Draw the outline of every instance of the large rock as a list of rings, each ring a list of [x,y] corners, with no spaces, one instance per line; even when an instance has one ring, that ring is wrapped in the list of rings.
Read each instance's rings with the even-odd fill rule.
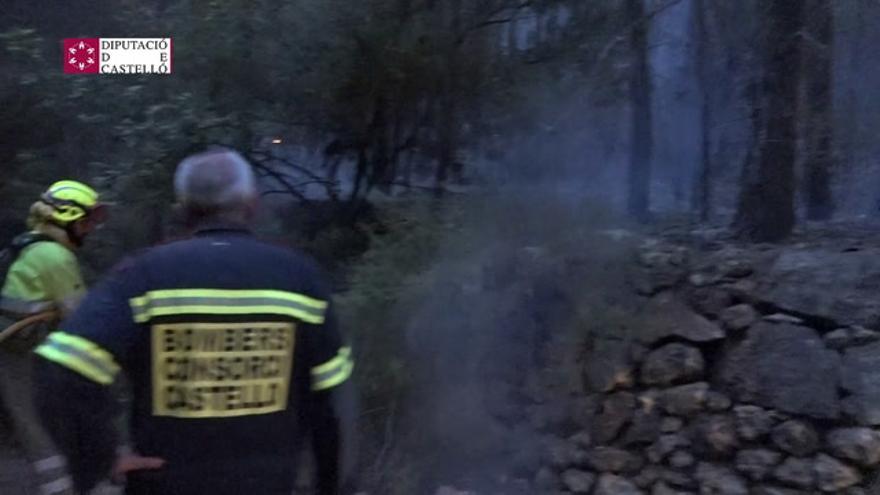
[[[877,296],[880,291],[880,248],[864,248],[858,251],[846,252],[819,248],[783,250],[770,268],[762,274],[761,290],[757,291],[757,296],[764,302],[787,311],[822,318],[843,325],[862,325],[868,327],[877,327],[880,322],[880,300]]]
[[[817,451],[820,443],[818,434],[814,428],[806,422],[795,420],[789,420],[775,427],[772,433],[772,439],[774,444],[780,449],[792,455],[801,457],[809,455]]]
[[[694,384],[683,385],[665,390],[660,397],[660,401],[663,408],[668,414],[679,416],[693,416],[704,409],[705,404],[709,390],[709,385],[704,382],[692,383]]]
[[[750,405],[740,405],[733,408],[734,415],[736,419],[737,431],[740,437],[745,440],[752,441],[757,440],[769,434],[774,425],[774,419],[772,413],[758,406]]]
[[[640,337],[644,343],[649,344],[672,337],[686,340],[697,343],[716,341],[725,338],[725,333],[721,328],[704,317],[694,312],[685,304],[670,294],[662,294],[652,299],[647,306],[643,315],[646,323],[640,332]]]
[[[691,440],[681,433],[674,433],[661,435],[656,441],[645,450],[645,452],[649,460],[654,463],[659,463],[677,449],[684,447],[689,447],[691,444]]]
[[[672,343],[659,348],[649,354],[641,367],[641,381],[647,385],[657,385],[664,386],[683,381],[692,381],[700,377],[703,373],[705,364],[702,354],[698,348],[678,343]]]
[[[700,484],[700,493],[707,495],[748,495],[749,491],[746,482],[729,468],[704,462],[699,464],[696,470],[695,476]]]
[[[745,475],[753,481],[760,481],[764,480],[773,468],[778,464],[782,457],[780,453],[765,449],[746,449],[738,452],[736,456],[735,465],[737,470]]]
[[[827,436],[827,443],[830,452],[840,458],[854,461],[864,467],[870,467],[880,463],[880,432],[867,428],[839,428],[829,432]]]
[[[819,489],[825,492],[838,493],[844,489],[855,485],[861,482],[862,478],[858,470],[832,457],[825,454],[820,454],[815,458],[814,469],[816,479],[816,483]]]
[[[637,471],[643,466],[643,459],[638,455],[622,449],[607,446],[605,447],[597,447],[589,451],[587,455],[587,463],[593,469],[599,472],[624,473],[632,473]]]
[[[631,420],[634,414],[637,402],[636,398],[633,394],[626,392],[619,392],[607,397],[603,403],[601,410],[594,420],[591,433],[596,443],[605,444],[610,442],[617,437],[622,428]]]
[[[759,314],[751,305],[745,304],[738,304],[727,308],[723,310],[720,316],[720,320],[725,328],[732,331],[740,331],[748,328],[759,319]]]
[[[593,348],[586,353],[584,360],[584,379],[587,386],[592,392],[608,392],[618,389],[631,387],[635,381],[635,370],[631,355],[631,345],[627,341],[614,339],[597,339],[594,344]]]
[[[752,490],[752,495],[802,495],[801,491],[776,486],[768,485],[757,485]]]
[[[674,287],[684,280],[688,271],[688,252],[686,248],[668,243],[662,243],[655,240],[649,240],[639,247],[638,258],[639,269],[634,284],[639,293],[648,295],[657,293],[662,290]]]
[[[644,492],[637,487],[631,482],[626,479],[619,476],[608,474],[602,474],[599,478],[594,495],[644,495]]]
[[[701,416],[695,423],[692,432],[692,438],[695,452],[703,458],[725,458],[731,456],[738,446],[738,441],[734,419],[724,415]]]
[[[671,467],[678,469],[684,469],[690,467],[694,465],[696,461],[695,457],[690,453],[684,450],[680,450],[671,454],[668,459],[668,462]]]
[[[847,412],[851,415],[860,423],[866,425],[880,425],[880,341],[867,345],[847,349],[843,357],[841,373],[841,386],[850,392],[851,396],[846,399]]]
[[[802,489],[811,489],[815,484],[814,464],[812,459],[789,457],[780,465],[775,468],[772,475],[779,481],[787,485]]]
[[[693,495],[695,492],[686,491],[682,491],[671,487],[663,481],[659,481],[652,487],[651,495]]]
[[[562,475],[562,481],[564,486],[571,492],[577,494],[589,494],[595,482],[595,475],[584,471],[571,469],[566,471]]]
[[[659,408],[654,408],[637,410],[634,415],[631,426],[628,428],[623,436],[623,445],[628,446],[642,444],[649,444],[655,441],[661,434],[662,415]]]
[[[725,308],[734,303],[734,299],[729,291],[715,287],[701,287],[690,290],[686,294],[687,301],[690,306],[700,314],[712,318],[718,318]]]
[[[837,392],[839,365],[839,355],[825,347],[817,332],[813,329],[787,324],[773,324],[761,321],[750,329],[745,340],[729,351],[722,364],[721,378],[735,393],[736,399],[778,409],[787,412],[825,419],[838,418],[840,408]]]
[[[880,340],[880,332],[857,326],[855,327],[840,328],[828,333],[823,337],[828,347],[836,350],[840,350],[845,348],[863,345]]]

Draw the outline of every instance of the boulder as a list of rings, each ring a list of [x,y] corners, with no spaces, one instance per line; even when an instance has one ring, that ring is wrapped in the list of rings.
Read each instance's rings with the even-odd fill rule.
[[[678,469],[684,469],[693,466],[696,462],[694,456],[690,453],[683,450],[679,450],[672,453],[668,458],[668,462],[671,467]]]
[[[628,446],[642,444],[649,444],[655,441],[661,434],[661,428],[662,416],[658,408],[652,408],[647,410],[643,409],[637,410],[633,416],[632,423],[623,436],[623,445]]]
[[[728,410],[732,406],[732,402],[730,398],[724,394],[716,391],[711,391],[707,394],[706,407],[709,411],[716,412],[723,412]]]
[[[646,322],[640,333],[640,338],[642,342],[649,345],[659,341],[673,337],[697,343],[710,342],[723,339],[726,335],[721,328],[704,317],[692,311],[688,306],[669,294],[663,294],[652,299],[644,310],[643,316]]]
[[[840,428],[832,430],[827,434],[827,442],[830,453],[842,459],[853,461],[864,467],[871,467],[880,463],[880,433],[870,428],[857,427],[855,428]]]
[[[647,295],[655,294],[660,291],[676,286],[685,279],[688,271],[688,251],[685,247],[650,240],[638,249],[638,263],[639,267],[634,284],[639,293]]]
[[[593,445],[592,438],[591,434],[587,431],[581,431],[571,436],[568,440],[570,444],[578,448],[588,448]]]
[[[661,463],[666,457],[677,449],[691,446],[691,441],[686,436],[680,433],[674,433],[661,435],[658,440],[648,447],[645,452],[649,460],[654,463]]]
[[[772,324],[760,321],[747,332],[747,338],[727,352],[721,364],[721,379],[734,393],[735,399],[796,414],[825,419],[833,419],[839,417],[840,407],[837,391],[840,355],[825,347],[817,332],[813,329],[787,324]]]
[[[595,482],[595,475],[581,470],[570,469],[565,471],[561,476],[563,484],[569,492],[576,494],[589,494]]]
[[[638,455],[625,450],[614,447],[603,446],[594,448],[588,452],[586,460],[589,466],[596,471],[605,473],[609,472],[614,473],[633,473],[641,469],[643,462],[642,458]]]
[[[746,449],[738,452],[736,456],[735,465],[737,470],[753,481],[761,481],[765,479],[771,471],[780,461],[782,457],[780,453],[766,449]]]
[[[817,431],[810,425],[806,422],[795,420],[790,420],[780,424],[774,428],[771,435],[774,444],[781,450],[795,456],[802,457],[812,454],[818,450],[820,441]]]
[[[669,416],[662,419],[660,427],[662,433],[674,433],[680,431],[684,425],[684,421],[680,418],[672,416]]]
[[[849,346],[851,336],[849,328],[840,328],[824,335],[823,339],[827,347],[837,350],[840,350]]]
[[[780,487],[768,485],[757,485],[752,490],[752,495],[802,495],[803,492],[787,488]]]
[[[815,458],[814,469],[816,480],[816,484],[822,492],[839,493],[844,489],[855,485],[861,482],[862,477],[858,470],[832,457],[825,454],[820,454]]]
[[[722,313],[724,309],[731,305],[734,301],[729,291],[713,287],[701,287],[688,291],[687,298],[689,305],[695,309],[699,314],[713,318],[717,318]]]
[[[667,483],[663,481],[659,481],[652,487],[651,495],[695,495],[694,492],[684,491],[679,490],[671,488]]]
[[[775,479],[786,485],[807,490],[813,488],[815,484],[814,464],[812,460],[803,458],[789,457],[772,471]]]
[[[660,399],[661,404],[664,410],[669,414],[677,416],[692,416],[703,410],[709,390],[709,385],[703,381],[691,384],[683,385],[667,389],[662,392]]]
[[[738,304],[730,307],[723,310],[720,315],[720,320],[725,329],[732,331],[741,331],[746,329],[756,322],[760,317],[759,313],[750,305],[746,304]]]
[[[841,377],[841,384],[843,388],[850,392],[851,396],[846,399],[847,413],[862,425],[880,425],[880,341],[870,344],[846,349],[842,360]]]
[[[695,452],[702,458],[725,458],[731,456],[738,446],[738,441],[734,418],[723,415],[701,416],[696,420],[692,429],[692,440]]]
[[[745,481],[733,471],[726,467],[704,462],[701,462],[697,467],[695,476],[700,486],[700,493],[708,495],[749,495],[748,487]]]
[[[587,352],[584,358],[584,379],[587,386],[591,391],[604,393],[623,388],[629,388],[635,383],[635,368],[631,358],[630,344],[624,340],[612,339],[598,339],[591,350]]]
[[[644,492],[637,487],[630,481],[622,477],[609,474],[604,474],[599,477],[594,494],[595,495],[644,495]]]
[[[865,345],[880,340],[880,332],[862,327],[858,326],[853,327],[839,328],[826,334],[823,338],[828,347],[837,350],[841,350],[850,347]]]
[[[733,412],[736,419],[736,424],[738,435],[743,439],[749,441],[757,440],[770,433],[775,423],[771,412],[764,409],[758,406],[748,405],[742,405],[733,407]]]
[[[880,304],[877,295],[880,291],[880,248],[864,248],[857,251],[844,252],[826,248],[784,249],[769,268],[761,274],[761,289],[757,293],[757,297],[773,306],[793,313],[811,316],[835,322],[842,325],[862,325],[868,327],[877,327]]]
[[[803,319],[799,318],[795,316],[784,313],[774,313],[764,316],[763,315],[763,320],[772,323],[782,324],[801,325],[804,323]]]
[[[649,354],[642,365],[641,372],[641,382],[647,385],[657,385],[664,386],[685,381],[691,381],[701,377],[704,371],[705,364],[702,354],[698,348],[678,343],[672,343],[659,348]]]
[[[601,410],[594,420],[592,427],[591,435],[596,443],[601,444],[607,444],[617,437],[621,430],[632,418],[634,414],[636,406],[636,399],[633,394],[626,392],[618,392],[607,397],[603,403]]]

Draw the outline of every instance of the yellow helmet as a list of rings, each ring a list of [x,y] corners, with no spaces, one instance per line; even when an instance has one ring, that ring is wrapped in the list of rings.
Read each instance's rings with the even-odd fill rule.
[[[54,208],[50,219],[63,225],[79,220],[87,216],[100,207],[98,193],[87,185],[80,182],[69,180],[62,180],[51,185],[43,194],[40,199]]]

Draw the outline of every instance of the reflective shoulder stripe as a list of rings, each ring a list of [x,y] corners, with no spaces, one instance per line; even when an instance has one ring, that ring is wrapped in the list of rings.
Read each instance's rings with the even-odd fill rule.
[[[296,293],[274,290],[232,290],[210,289],[174,289],[152,291],[130,300],[134,320],[139,323],[144,323],[155,317],[185,314],[219,314],[223,315],[242,314],[278,314],[294,317],[307,323],[318,324],[323,323],[327,306],[327,302]]]
[[[342,347],[334,358],[320,365],[316,366],[311,370],[312,384],[312,390],[317,391],[328,389],[336,386],[344,382],[351,376],[354,366],[350,347]]]
[[[119,370],[118,365],[111,354],[93,342],[81,337],[61,332],[53,332],[47,338],[34,352],[44,358],[66,367],[97,383],[108,385],[112,383]]]

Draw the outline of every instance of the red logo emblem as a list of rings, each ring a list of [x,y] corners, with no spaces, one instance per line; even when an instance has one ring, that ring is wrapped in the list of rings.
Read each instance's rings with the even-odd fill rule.
[[[64,73],[69,74],[95,74],[99,72],[99,65],[100,57],[99,48],[100,46],[98,38],[74,38],[74,39],[63,39],[63,65]]]

